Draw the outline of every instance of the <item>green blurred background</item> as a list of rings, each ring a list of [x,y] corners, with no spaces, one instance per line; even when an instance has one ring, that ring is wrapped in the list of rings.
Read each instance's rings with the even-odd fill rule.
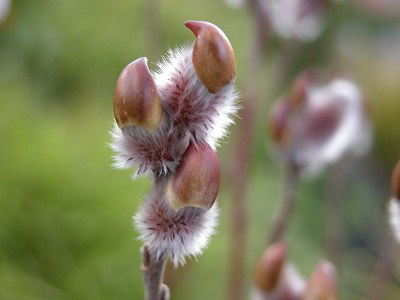
[[[117,171],[111,168],[112,153],[108,145],[113,119],[112,102],[114,86],[119,73],[126,64],[142,55],[148,57],[151,69],[169,48],[194,41],[194,35],[182,25],[189,19],[208,20],[220,26],[228,35],[236,53],[238,90],[242,89],[246,79],[252,17],[247,9],[231,9],[222,1],[155,1],[155,9],[145,0],[106,1],[102,0],[38,1],[14,0],[11,14],[0,31],[0,299],[143,299],[139,249],[141,245],[132,226],[132,216],[151,186],[148,179],[130,180],[131,171]],[[345,249],[338,270],[341,299],[361,299],[372,280],[378,256],[384,244],[385,205],[389,196],[389,178],[391,170],[400,155],[400,25],[396,16],[384,17],[348,2],[332,2],[328,10],[325,29],[320,37],[311,43],[299,45],[283,85],[277,78],[284,42],[274,38],[268,47],[267,59],[258,83],[261,95],[256,112],[256,122],[249,178],[249,228],[245,277],[247,289],[251,284],[253,266],[265,247],[266,234],[281,191],[281,171],[267,150],[269,143],[265,130],[270,106],[276,98],[286,91],[296,73],[311,66],[342,70],[351,75],[361,86],[367,97],[375,129],[375,141],[370,155],[356,162],[346,180],[341,223],[345,231]],[[168,269],[166,279],[171,288],[173,299],[226,299],[231,232],[230,201],[232,197],[231,180],[236,129],[232,127],[232,135],[224,141],[220,150],[223,181],[219,201],[221,208],[220,226],[204,255],[192,260],[182,269]],[[316,263],[324,254],[325,189],[330,172],[315,180],[304,182],[301,188],[296,213],[289,231],[290,258],[304,276],[308,276]],[[398,299],[400,291],[400,275],[393,266],[394,273],[384,285],[386,299]]]

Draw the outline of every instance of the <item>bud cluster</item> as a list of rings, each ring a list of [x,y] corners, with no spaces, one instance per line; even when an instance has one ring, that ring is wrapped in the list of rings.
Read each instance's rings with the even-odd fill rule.
[[[308,299],[321,300],[329,299],[332,300],[337,299],[337,291],[335,269],[333,265],[327,261],[323,261],[318,264],[309,278],[307,282],[300,276],[294,266],[286,262],[287,249],[285,243],[279,242],[268,247],[261,257],[256,267],[254,280],[253,299],[262,300],[277,300],[282,299],[295,300]]]
[[[326,165],[335,162],[348,152],[358,155],[364,154],[370,147],[372,136],[371,126],[366,111],[364,100],[358,87],[347,79],[337,78],[325,85],[318,84],[316,77],[312,72],[305,72],[296,79],[289,95],[277,102],[273,107],[270,122],[270,131],[272,138],[280,153],[287,160],[300,167],[303,172],[313,174],[320,170]]]
[[[135,218],[136,225],[149,249],[159,257],[164,254],[172,258],[175,264],[183,263],[186,255],[195,255],[201,252],[216,223],[217,209],[214,204],[218,193],[220,178],[220,166],[216,151],[217,143],[225,136],[228,126],[233,122],[232,117],[237,111],[236,103],[238,96],[234,88],[236,73],[234,53],[231,45],[225,34],[213,24],[201,21],[189,21],[184,24],[197,36],[193,47],[184,47],[170,51],[165,59],[159,64],[156,73],[149,70],[146,58],[140,58],[127,65],[118,78],[114,96],[114,113],[116,122],[112,134],[112,147],[115,152],[115,166],[119,168],[136,168],[135,177],[145,174],[152,175],[154,188]]]

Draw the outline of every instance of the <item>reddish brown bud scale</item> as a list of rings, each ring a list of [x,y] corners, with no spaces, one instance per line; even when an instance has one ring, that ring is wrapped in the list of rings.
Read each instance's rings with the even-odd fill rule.
[[[289,97],[291,105],[296,108],[300,108],[305,102],[306,100],[307,94],[314,80],[314,76],[312,72],[310,70],[299,75],[295,80],[292,87],[290,97]]]
[[[345,107],[338,101],[329,104],[325,106],[319,107],[310,112],[304,120],[303,125],[304,129],[303,138],[307,142],[318,143],[322,143],[328,140],[332,137],[335,132],[340,125],[345,114]]]
[[[236,69],[234,53],[233,49],[227,37],[218,27],[211,23],[202,21],[189,21],[184,24],[188,28],[196,35],[196,41],[193,50],[192,61],[197,75],[202,82],[207,88],[210,93],[217,93],[221,88],[234,80],[236,75]]]
[[[153,77],[147,65],[147,59],[143,57],[132,62],[123,69],[118,79],[114,95],[114,113],[117,123],[120,128],[131,125],[138,125],[151,130],[156,129],[160,124],[162,117],[162,109],[160,99],[158,95],[157,88]]]
[[[275,104],[272,109],[271,114],[269,126],[269,130],[273,141],[281,147],[285,148],[289,144],[290,140],[289,124],[290,110],[290,106],[289,102],[285,99],[283,99]]]
[[[276,288],[280,278],[282,274],[283,267],[284,267],[287,248],[285,244],[281,242],[273,244],[266,249],[260,259],[256,267],[254,279],[257,286],[261,289],[267,292],[271,292]]]
[[[218,193],[220,182],[220,164],[216,152],[207,145],[202,145],[197,148],[191,143],[183,156],[183,160],[175,174],[171,176],[170,180],[167,186],[166,197],[169,206],[175,210],[178,210],[188,206],[201,208],[207,211],[212,207],[216,199]]]
[[[400,160],[399,160],[394,169],[392,173],[391,184],[393,196],[400,201]]]

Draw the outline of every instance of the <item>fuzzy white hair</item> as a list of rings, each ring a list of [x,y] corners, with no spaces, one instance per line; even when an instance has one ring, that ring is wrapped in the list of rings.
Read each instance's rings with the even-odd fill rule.
[[[210,210],[206,211],[199,208],[192,207],[188,207],[175,211],[168,206],[162,192],[153,192],[143,203],[139,211],[134,218],[134,222],[137,229],[140,233],[140,239],[143,240],[157,259],[165,255],[171,259],[175,266],[184,264],[187,256],[194,256],[201,254],[202,250],[206,247],[209,239],[213,233],[217,224],[218,210],[217,203]]]
[[[159,65],[159,70],[155,75],[155,79],[162,98],[173,118],[174,124],[186,130],[190,134],[192,143],[205,143],[209,145],[214,149],[217,147],[218,143],[226,134],[228,126],[234,122],[232,118],[236,113],[237,109],[236,102],[239,94],[235,91],[233,82],[224,86],[221,90],[214,94],[209,92],[206,87],[197,76],[192,61],[192,47],[185,47],[170,51],[164,59]]]

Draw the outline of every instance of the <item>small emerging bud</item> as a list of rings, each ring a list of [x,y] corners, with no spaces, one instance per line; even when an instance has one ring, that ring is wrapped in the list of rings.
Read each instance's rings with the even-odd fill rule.
[[[282,242],[273,244],[265,250],[256,267],[254,280],[258,288],[262,289],[266,292],[270,292],[276,289],[278,283],[281,277],[282,272],[285,262],[286,250],[286,245]]]
[[[216,153],[213,149],[206,145],[201,145],[197,148],[191,143],[183,156],[183,160],[176,173],[172,175],[167,186],[166,197],[169,206],[176,211],[180,209],[188,206],[201,208],[207,211],[212,207],[216,199],[218,193],[220,181],[220,164]]]
[[[211,23],[202,21],[189,21],[184,24],[188,28],[196,35],[196,41],[193,50],[192,61],[197,75],[202,82],[207,88],[210,93],[217,93],[221,88],[234,80],[236,75],[236,70],[234,52],[232,47],[227,37],[218,27]]]
[[[400,160],[395,167],[392,174],[391,183],[392,191],[393,195],[396,199],[400,199]]]
[[[156,85],[153,77],[147,65],[147,58],[143,57],[132,62],[124,68],[119,77],[117,83],[114,96],[114,113],[117,123],[120,128],[131,125],[138,125],[151,130],[156,129],[160,124],[162,117],[162,108]]]
[[[338,101],[323,105],[310,108],[306,113],[303,123],[303,135],[302,137],[305,143],[312,143],[316,145],[326,143],[332,137],[344,118],[345,110],[344,106]]]
[[[290,103],[285,98],[275,104],[272,109],[271,114],[269,128],[270,133],[274,142],[282,148],[284,149],[289,145],[291,137],[289,125],[289,120],[291,111],[290,110]]]
[[[337,300],[337,291],[335,275],[335,269],[333,265],[326,261],[318,264],[312,275],[310,277],[304,296],[304,300]]]
[[[299,75],[295,80],[292,87],[290,97],[289,97],[291,105],[295,108],[301,107],[306,101],[307,96],[310,88],[312,84],[313,84],[315,80],[314,75],[311,71],[307,71],[309,72],[304,72]]]

